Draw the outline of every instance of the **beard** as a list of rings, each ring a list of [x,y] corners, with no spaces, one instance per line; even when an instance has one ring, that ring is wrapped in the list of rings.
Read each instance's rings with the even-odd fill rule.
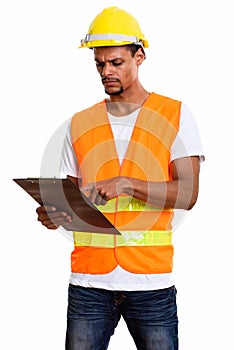
[[[111,80],[112,81],[119,83],[120,86],[118,90],[116,90],[112,91],[112,87],[106,88],[105,89],[105,93],[109,95],[110,96],[119,95],[123,93],[123,91],[124,91],[120,81],[118,78],[113,78],[113,77],[111,78],[103,77],[102,80],[103,85],[105,85],[106,80],[107,82]]]
[[[119,90],[112,92],[109,91],[105,89],[105,93],[109,95],[110,96],[119,95],[123,93],[123,90],[124,92],[122,85],[119,89]]]

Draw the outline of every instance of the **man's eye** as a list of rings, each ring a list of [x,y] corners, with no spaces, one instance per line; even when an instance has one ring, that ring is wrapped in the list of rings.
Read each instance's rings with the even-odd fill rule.
[[[123,63],[121,62],[113,62],[113,65],[115,66],[119,66]]]
[[[96,62],[96,66],[99,67],[103,67],[104,65],[104,63],[100,62]]]

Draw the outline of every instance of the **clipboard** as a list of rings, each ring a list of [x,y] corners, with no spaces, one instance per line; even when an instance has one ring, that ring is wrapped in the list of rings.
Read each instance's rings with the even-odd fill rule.
[[[119,235],[121,234],[112,224],[97,208],[80,190],[72,181],[66,178],[23,178],[19,179],[12,179],[23,189],[40,205],[47,205],[54,206],[59,211],[66,211],[72,218],[72,223],[67,223],[62,226],[67,230],[72,231],[89,232],[110,234]]]

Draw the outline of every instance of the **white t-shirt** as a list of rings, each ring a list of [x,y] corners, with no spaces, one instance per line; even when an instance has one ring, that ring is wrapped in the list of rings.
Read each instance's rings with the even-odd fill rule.
[[[121,266],[117,266],[112,272],[105,274],[92,274],[72,273],[70,279],[70,284],[79,285],[85,287],[101,288],[109,290],[126,290],[130,291],[137,290],[153,290],[167,288],[174,284],[173,273],[151,274],[135,274],[124,270]],[[202,162],[204,159],[200,138],[196,122],[189,108],[182,102],[179,130],[177,135],[173,143],[170,154],[170,161],[180,158],[190,156],[199,156]],[[139,109],[126,116],[116,117],[112,115],[108,114],[109,119],[112,129],[120,162],[121,163],[124,157],[139,111]],[[70,124],[65,138],[61,161],[60,171],[62,176],[70,175],[77,178],[78,170],[78,165],[76,156],[72,144],[70,133]],[[178,210],[179,215],[175,215],[175,219],[174,226],[176,226],[180,220],[182,210]]]

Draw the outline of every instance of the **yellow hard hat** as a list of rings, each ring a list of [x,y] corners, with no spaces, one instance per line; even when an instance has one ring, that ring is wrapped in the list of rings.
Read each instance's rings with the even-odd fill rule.
[[[100,13],[96,16],[89,26],[88,33],[82,41],[81,39],[81,48],[85,47],[90,48],[108,46],[120,46],[124,45],[133,44],[140,45],[147,49],[148,45],[148,42],[142,32],[138,22],[132,15],[127,12],[123,10],[113,6],[105,9]]]

